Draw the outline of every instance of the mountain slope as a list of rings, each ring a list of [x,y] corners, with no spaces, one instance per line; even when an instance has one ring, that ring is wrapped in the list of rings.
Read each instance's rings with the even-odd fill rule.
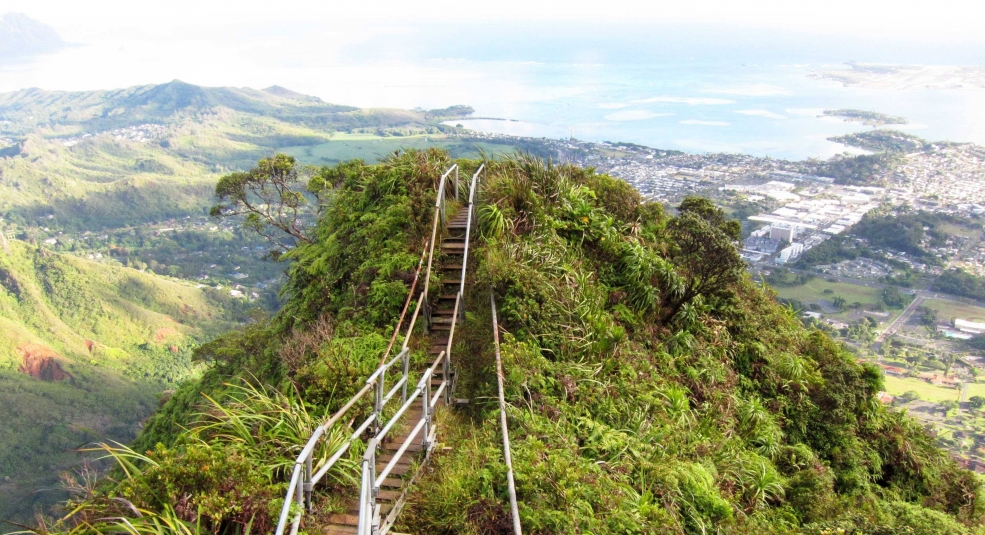
[[[212,187],[221,172],[248,167],[260,157],[285,147],[302,148],[330,144],[332,133],[358,131],[355,141],[332,142],[332,148],[371,142],[375,135],[439,133],[441,117],[472,113],[470,108],[458,106],[443,110],[360,109],[327,103],[277,86],[265,89],[200,87],[175,80],[166,84],[140,86],[123,89],[80,92],[46,91],[34,88],[0,95],[0,215],[23,227],[36,225],[38,218],[55,215],[60,225],[89,230],[133,225],[204,212],[211,203]]]
[[[57,51],[66,45],[54,29],[19,13],[6,13],[0,17],[0,58],[13,58]]]
[[[0,428],[0,518],[29,519],[33,504],[51,504],[64,498],[63,492],[32,492],[42,488],[57,488],[58,471],[69,469],[81,460],[76,448],[91,440],[131,441],[143,420],[156,407],[160,392],[192,373],[190,346],[231,326],[220,302],[190,284],[51,252],[14,240],[0,249],[0,402],[3,424]]]
[[[502,533],[510,530],[505,471],[500,458],[489,299],[492,292],[499,303],[511,431],[521,519],[526,533],[912,533],[946,535],[983,532],[982,482],[957,466],[914,420],[875,401],[882,382],[878,369],[858,362],[823,333],[806,327],[746,275],[735,247],[741,228],[707,200],[688,198],[671,218],[623,182],[591,171],[519,157],[490,163],[479,193],[479,228],[468,282],[467,311],[451,354],[461,375],[456,396],[473,400],[467,408],[439,412],[440,452],[408,502],[401,531],[432,533]],[[148,511],[141,520],[201,522],[207,531],[235,533],[247,527],[270,531],[293,460],[312,426],[345,403],[376,367],[408,292],[421,247],[427,242],[437,180],[451,162],[446,153],[430,151],[396,155],[375,166],[354,162],[320,170],[316,182],[330,198],[312,241],[292,250],[287,304],[272,321],[225,335],[197,350],[197,356],[213,364],[200,380],[186,385],[152,418],[133,448],[154,451],[127,477],[75,502],[91,518],[135,516],[110,498],[123,498]],[[356,490],[359,451],[351,451],[315,495],[316,514],[304,516],[304,531],[318,531],[320,515],[339,511]],[[412,368],[427,359],[428,341],[412,344]],[[267,385],[262,391],[230,387],[228,378]],[[458,160],[464,177],[481,162]],[[117,529],[111,520],[92,527],[101,533]],[[329,433],[340,438],[351,432],[345,425]],[[367,406],[346,416],[361,422]],[[209,474],[182,468],[205,463]],[[248,429],[238,424],[246,419],[263,423]],[[203,402],[214,408],[202,417]],[[70,529],[70,520],[52,529]]]

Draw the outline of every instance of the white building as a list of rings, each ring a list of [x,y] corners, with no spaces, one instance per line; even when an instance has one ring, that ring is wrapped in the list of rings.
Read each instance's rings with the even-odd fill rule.
[[[777,259],[777,264],[784,264],[798,257],[803,251],[803,244],[799,243],[792,243],[791,245],[781,250]]]
[[[792,243],[795,238],[796,240],[797,233],[797,229],[795,226],[775,225],[770,226],[770,239],[788,243]]]

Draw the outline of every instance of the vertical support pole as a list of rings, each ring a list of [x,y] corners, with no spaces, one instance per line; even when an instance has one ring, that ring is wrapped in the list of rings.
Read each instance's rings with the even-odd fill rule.
[[[368,535],[372,532],[372,528],[375,499],[372,493],[372,488],[375,483],[375,453],[377,441],[374,437],[368,444],[362,460],[362,476],[360,492],[358,525],[357,529],[358,535]]]
[[[425,451],[430,450],[430,445],[428,442],[428,438],[430,434],[431,424],[430,397],[431,399],[431,372],[430,369],[426,372],[423,384],[424,390],[422,399],[423,405],[423,417],[424,421],[422,446]]]
[[[313,483],[312,478],[313,474],[312,467],[312,460],[313,452],[307,456],[305,460],[303,489],[304,491],[304,502],[305,510],[309,512],[312,510],[312,503]]]
[[[459,174],[458,169],[456,166],[455,173],[455,196],[456,200],[460,200],[459,191]]]
[[[370,533],[376,535],[379,533],[380,523],[380,517],[378,509],[378,497],[380,488],[376,481],[377,477],[376,470],[376,451],[378,444],[377,439],[372,439],[367,450],[369,474],[370,489],[369,490],[369,511],[371,528]]]
[[[446,351],[443,360],[443,382],[445,383],[444,398],[446,405],[450,405],[451,376],[450,378],[450,352]]]
[[[295,495],[294,499],[300,507],[304,507],[304,497],[303,486],[302,481],[299,481],[297,486],[295,488]],[[301,517],[302,515],[299,514],[292,523],[290,534],[295,535],[298,533]]]
[[[383,402],[384,377],[386,372],[384,371],[375,379],[374,406],[374,412],[375,416],[374,423],[375,434],[378,434],[381,429]]]
[[[423,328],[425,336],[429,334],[431,323],[431,317],[430,310],[429,301],[428,297],[426,293],[422,293],[422,298],[423,302],[422,306],[422,310],[424,318]]]
[[[402,403],[405,403],[407,399],[407,394],[409,378],[409,349],[403,351],[404,354],[402,359],[403,373],[402,377],[404,381],[402,388]]]

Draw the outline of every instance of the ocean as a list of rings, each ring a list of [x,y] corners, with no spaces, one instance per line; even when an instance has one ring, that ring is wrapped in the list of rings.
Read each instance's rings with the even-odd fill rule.
[[[983,48],[922,44],[909,37],[898,42],[780,34],[762,35],[753,30],[715,27],[674,28],[585,26],[562,29],[519,25],[504,27],[475,26],[406,28],[373,38],[330,43],[315,27],[284,33],[283,28],[232,38],[175,39],[94,37],[90,41],[32,61],[0,62],[0,92],[35,87],[52,90],[104,89],[180,79],[193,84],[261,87],[280,85],[333,102],[364,107],[436,108],[457,104],[473,105],[476,118],[454,122],[475,130],[525,136],[625,142],[690,152],[733,152],[788,159],[825,158],[841,152],[859,152],[826,139],[871,128],[820,115],[824,109],[853,108],[905,117],[910,123],[894,127],[931,140],[969,141],[985,144],[985,90],[869,89],[811,77],[816,71],[846,67],[846,61],[938,64],[982,64]]]

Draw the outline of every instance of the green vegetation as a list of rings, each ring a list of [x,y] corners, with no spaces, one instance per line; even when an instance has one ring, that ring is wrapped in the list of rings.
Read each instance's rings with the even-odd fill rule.
[[[926,150],[932,147],[932,144],[917,136],[894,130],[879,129],[869,131],[828,138],[830,141],[878,152],[905,153]]]
[[[881,407],[873,395],[885,387],[876,367],[860,364],[820,331],[806,329],[791,312],[775,303],[772,292],[749,281],[734,245],[741,227],[704,199],[686,199],[673,218],[623,182],[585,170],[517,157],[491,163],[480,193],[479,233],[457,354],[461,396],[473,400],[470,406],[442,414],[442,441],[449,446],[415,488],[399,527],[403,532],[496,533],[507,517],[505,471],[500,462],[488,298],[493,291],[500,305],[509,417],[522,521],[527,533],[834,533],[981,533],[981,481],[949,460],[922,427],[902,413]],[[201,378],[184,385],[148,423],[132,450],[113,448],[122,470],[74,498],[75,514],[46,530],[111,533],[123,517],[150,530],[225,533],[268,530],[286,481],[286,472],[314,414],[328,414],[347,399],[377,362],[407,294],[409,277],[428,234],[436,179],[451,162],[446,152],[428,151],[395,155],[376,166],[355,161],[316,171],[305,189],[328,200],[311,237],[284,256],[290,263],[285,308],[272,319],[223,336],[195,351],[195,357],[211,365]],[[354,472],[349,463],[331,474],[334,480],[316,501],[319,512],[337,511],[339,491],[351,488]],[[466,177],[480,162],[458,161]],[[414,346],[414,360],[426,349]]]
[[[933,385],[922,379],[912,377],[906,378],[887,375],[884,378],[886,391],[894,395],[899,395],[908,392],[915,392],[919,395],[919,399],[933,402],[956,401],[960,394],[960,390],[956,389]]]
[[[841,154],[824,161],[818,160],[808,160],[808,172],[815,175],[834,178],[836,183],[841,184],[865,186],[885,186],[884,182],[877,177],[884,176],[902,161],[902,156],[892,153],[881,152],[876,154],[854,156]]]
[[[985,308],[955,301],[940,299],[928,299],[924,301],[924,306],[936,310],[939,316],[942,321],[949,321],[958,318],[974,321],[981,321],[985,322]]]
[[[857,122],[869,126],[883,126],[891,124],[908,124],[907,118],[868,111],[853,109],[835,109],[833,110],[824,110],[823,115],[843,118],[848,122]]]
[[[446,139],[443,133],[455,130],[440,124],[443,119],[472,113],[466,105],[439,110],[360,109],[330,104],[277,87],[262,90],[200,87],[178,82],[108,91],[50,92],[34,89],[0,95],[0,111],[6,119],[5,133],[19,138],[17,144],[0,154],[0,216],[20,226],[43,226],[91,230],[118,227],[205,213],[210,205],[212,188],[219,175],[231,169],[246,169],[260,158],[287,146],[303,160],[321,164],[318,157],[306,157],[325,146],[360,144],[371,148],[356,155],[345,154],[343,159],[362,158],[373,161],[404,146],[398,142],[379,151],[372,144],[382,137],[413,140],[428,134],[456,152],[476,154],[475,143]],[[352,141],[332,141],[339,136],[351,136]],[[501,146],[497,152],[513,149]]]
[[[896,255],[901,252],[918,261],[932,265],[942,265],[942,260],[928,248],[945,247],[954,236],[950,230],[955,226],[966,228],[977,227],[977,222],[962,220],[959,216],[923,211],[902,210],[894,213],[870,212],[852,229],[853,236],[836,236],[804,253],[797,262],[798,268],[831,263],[863,257],[883,261],[904,272],[901,280],[892,277],[888,282],[912,283],[912,274],[907,273],[910,267],[896,258],[889,258],[886,253],[890,252]],[[859,242],[854,238],[863,238],[865,242]]]
[[[960,269],[953,268],[944,271],[936,281],[934,285],[934,289],[942,292],[981,300],[985,300],[985,279],[978,277]]]
[[[58,471],[68,469],[80,461],[76,446],[91,440],[130,441],[136,434],[140,422],[156,408],[160,393],[193,373],[192,346],[233,326],[235,318],[225,312],[236,309],[226,296],[135,270],[101,264],[14,241],[0,249],[0,371],[0,399],[4,423],[0,432],[0,512],[27,521],[35,505],[51,504],[64,499],[64,493],[55,491],[33,493],[35,489],[57,487]]]

